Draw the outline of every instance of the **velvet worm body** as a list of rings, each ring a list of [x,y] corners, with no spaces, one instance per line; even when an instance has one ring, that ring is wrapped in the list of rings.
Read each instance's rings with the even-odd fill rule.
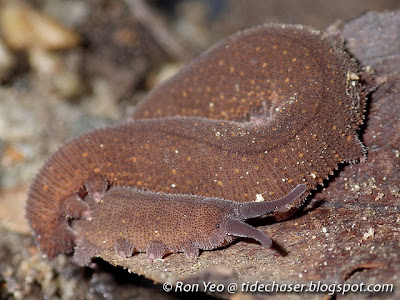
[[[210,250],[224,245],[231,242],[237,237],[248,237],[260,242],[262,246],[269,248],[273,243],[265,234],[244,222],[243,220],[267,214],[291,202],[303,194],[306,190],[306,186],[302,184],[297,186],[293,191],[283,198],[274,201],[264,202],[246,202],[242,203],[216,198],[204,197],[192,195],[178,195],[161,193],[143,192],[136,189],[121,187],[113,187],[97,200],[90,194],[85,199],[90,207],[91,213],[90,220],[83,219],[77,220],[73,223],[73,229],[78,237],[76,243],[74,259],[79,265],[87,265],[91,258],[102,250],[109,249],[114,249],[119,256],[128,257],[135,252],[146,252],[148,259],[152,261],[158,259],[171,252],[183,252],[189,257],[194,258],[199,255],[199,249]]]
[[[364,117],[365,99],[359,79],[360,69],[345,51],[341,42],[323,33],[302,26],[282,25],[264,25],[240,32],[222,41],[204,53],[173,77],[152,91],[134,113],[130,122],[88,132],[66,143],[50,157],[35,177],[28,193],[26,214],[41,250],[50,258],[71,250],[76,244],[77,262],[84,263],[100,248],[90,236],[104,226],[104,240],[111,241],[108,246],[124,256],[134,251],[146,251],[150,259],[159,258],[161,253],[184,251],[190,256],[196,256],[198,248],[207,249],[229,242],[234,236],[250,236],[265,245],[269,242],[248,225],[237,226],[239,219],[224,222],[225,230],[215,241],[213,233],[209,237],[213,242],[209,244],[199,242],[207,232],[198,233],[192,242],[196,247],[169,239],[165,225],[172,226],[177,207],[170,203],[186,200],[184,207],[192,218],[210,220],[195,208],[199,196],[205,204],[213,200],[252,203],[257,199],[268,203],[286,196],[296,187],[304,187],[306,191],[297,195],[302,200],[310,190],[322,184],[342,162],[355,162],[364,157],[365,152],[356,132]],[[124,205],[132,211],[136,201],[143,198],[150,199],[161,213],[148,220],[148,224],[138,223],[131,233],[121,229],[122,236],[117,245],[114,237],[117,229],[113,223],[99,223],[98,216],[123,210]],[[164,218],[157,230],[160,238],[151,242],[150,250],[136,239],[156,218]],[[132,194],[139,193],[142,197],[128,197],[122,187],[126,187]],[[180,223],[180,232],[188,232],[189,223]],[[127,224],[136,222],[134,215],[124,219]],[[219,210],[211,205],[207,207],[217,215]],[[192,199],[194,208],[189,210]]]

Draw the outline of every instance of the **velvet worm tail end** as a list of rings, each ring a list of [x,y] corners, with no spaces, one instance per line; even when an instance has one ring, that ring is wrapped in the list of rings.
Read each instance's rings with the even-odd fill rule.
[[[259,242],[264,248],[270,248],[273,243],[271,239],[262,232],[241,220],[257,217],[274,211],[295,200],[306,192],[307,188],[306,184],[299,184],[287,195],[277,200],[264,202],[255,202],[238,204],[238,215],[234,218],[227,218],[224,223],[225,234],[234,236],[251,238]]]
[[[299,184],[287,195],[279,199],[273,201],[261,202],[254,202],[240,203],[238,209],[240,219],[247,219],[257,217],[274,211],[293,201],[302,195],[307,189],[306,184]]]

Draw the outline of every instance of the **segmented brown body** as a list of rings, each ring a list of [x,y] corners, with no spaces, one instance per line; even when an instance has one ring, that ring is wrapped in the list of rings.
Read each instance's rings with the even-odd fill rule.
[[[255,200],[257,194],[267,192],[263,196],[266,202],[287,195],[297,184],[306,183],[308,190],[316,188],[343,162],[353,162],[364,156],[364,149],[355,133],[362,121],[365,102],[358,79],[358,67],[344,51],[340,43],[316,31],[298,26],[264,25],[236,34],[218,44],[206,52],[172,78],[149,94],[133,115],[135,119],[145,119],[89,132],[67,143],[54,153],[37,174],[30,188],[27,205],[27,217],[36,235],[41,249],[50,257],[72,248],[76,238],[70,229],[65,214],[65,199],[76,193],[85,195],[84,184],[94,176],[100,176],[114,186],[128,186],[145,190],[176,194],[190,194],[228,199],[242,202]],[[150,219],[159,217],[153,214]]]

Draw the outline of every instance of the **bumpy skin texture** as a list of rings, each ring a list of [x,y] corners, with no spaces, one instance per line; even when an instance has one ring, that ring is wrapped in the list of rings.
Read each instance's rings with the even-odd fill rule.
[[[81,198],[95,187],[97,193],[94,197],[99,201],[107,188],[105,182],[112,186],[127,186],[146,191],[170,193],[175,195],[188,194],[234,200],[240,202],[254,201],[257,194],[264,193],[263,198],[268,201],[283,197],[299,184],[305,184],[308,191],[317,187],[343,162],[353,162],[365,156],[365,151],[355,132],[362,122],[365,103],[361,85],[357,81],[358,67],[344,51],[340,43],[316,31],[297,26],[265,25],[241,32],[217,44],[172,78],[152,92],[134,114],[132,122],[89,132],[65,144],[49,158],[34,179],[28,195],[26,214],[42,251],[51,258],[72,248],[79,237],[69,228],[70,219],[91,218],[90,208]]]
[[[145,192],[130,188],[122,187],[113,187],[98,199],[93,198],[90,192],[85,199],[90,208],[91,220],[82,219],[74,220],[72,226],[77,237],[74,255],[74,260],[81,265],[88,265],[91,257],[102,250],[109,249],[114,249],[119,256],[128,257],[134,252],[146,252],[147,256],[151,261],[161,258],[167,253],[184,252],[189,257],[193,258],[199,256],[199,249],[210,250],[231,242],[238,236],[246,236],[257,240],[265,247],[271,247],[272,241],[258,230],[242,221],[246,219],[266,214],[291,202],[306,191],[306,185],[299,185],[288,195],[278,200],[266,202],[252,202],[242,203],[216,198],[204,197],[192,195],[178,195],[161,193]]]

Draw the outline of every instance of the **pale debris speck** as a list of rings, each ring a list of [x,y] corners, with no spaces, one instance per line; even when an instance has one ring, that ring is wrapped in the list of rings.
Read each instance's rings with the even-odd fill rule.
[[[256,197],[255,202],[262,202],[266,200],[264,199],[262,194],[256,194]]]
[[[349,71],[347,73],[347,77],[350,81],[351,80],[355,81],[360,79],[358,75],[356,73]]]
[[[365,240],[369,238],[369,237],[373,237],[374,235],[374,230],[371,226],[371,229],[370,227],[366,233],[364,233],[363,238]]]

